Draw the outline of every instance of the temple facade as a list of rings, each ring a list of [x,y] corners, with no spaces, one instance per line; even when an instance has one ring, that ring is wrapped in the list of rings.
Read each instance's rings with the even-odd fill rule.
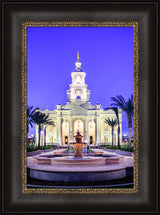
[[[68,143],[75,141],[74,137],[78,129],[83,137],[82,141],[89,143],[93,146],[97,146],[99,144],[112,143],[112,138],[111,127],[107,125],[104,120],[108,118],[112,119],[117,117],[112,109],[104,110],[101,105],[97,103],[98,104],[92,105],[90,102],[90,91],[85,81],[86,73],[82,70],[81,66],[81,62],[79,60],[79,52],[77,55],[77,61],[75,64],[75,70],[71,73],[72,81],[67,92],[67,104],[65,105],[58,104],[55,109],[51,111],[47,108],[43,111],[41,110],[42,113],[48,114],[50,119],[54,121],[55,126],[51,125],[44,125],[42,129],[41,140],[41,145],[45,144],[44,143],[44,137],[47,144],[57,144],[60,146],[67,146]],[[114,144],[117,144],[117,125],[114,129]],[[122,122],[120,125],[120,143],[122,143]],[[36,144],[38,144],[38,127],[36,124]],[[119,108],[119,117],[121,123],[122,121],[122,112]]]

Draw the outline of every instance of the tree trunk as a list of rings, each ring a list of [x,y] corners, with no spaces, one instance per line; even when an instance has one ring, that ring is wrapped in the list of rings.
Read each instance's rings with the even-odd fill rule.
[[[113,147],[113,127],[112,129],[112,149]]]
[[[130,149],[131,148],[131,144],[132,130],[132,119],[130,118],[128,122],[129,134],[129,139],[128,148]]]
[[[39,134],[38,141],[38,149],[40,149],[40,144],[41,132],[41,126],[39,124],[38,133]]]
[[[46,126],[44,129],[44,149],[46,146]]]
[[[120,148],[120,126],[118,124],[118,148]]]
[[[129,127],[129,142],[128,146],[129,150],[131,147],[131,141],[132,131],[132,127]]]
[[[29,127],[28,123],[27,125],[27,140],[26,145],[27,143],[27,149],[29,145],[28,140]]]

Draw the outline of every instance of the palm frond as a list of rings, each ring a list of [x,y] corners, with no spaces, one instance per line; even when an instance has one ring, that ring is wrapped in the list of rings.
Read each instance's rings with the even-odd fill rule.
[[[40,109],[37,107],[30,113],[32,115],[38,110]],[[32,105],[32,107],[33,107],[33,106]]]
[[[118,95],[115,97],[111,97],[111,100],[114,102],[110,105],[113,106],[118,107],[122,109],[123,110],[127,109],[126,108],[126,104],[125,100],[122,95]]]
[[[118,124],[118,120],[117,119],[113,119],[107,118],[107,120],[106,118],[104,122],[113,128],[115,126]]]

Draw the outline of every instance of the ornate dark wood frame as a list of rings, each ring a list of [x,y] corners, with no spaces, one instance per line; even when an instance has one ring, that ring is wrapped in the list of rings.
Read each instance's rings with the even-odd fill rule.
[[[59,2],[36,3],[37,2],[19,3],[3,2],[2,6],[3,12],[3,18],[2,22],[3,26],[3,33],[2,37],[3,41],[3,74],[2,79],[3,83],[3,115],[3,145],[2,150],[3,170],[3,212],[37,212],[41,211],[54,212],[100,212],[157,212],[157,161],[158,157],[156,152],[157,148],[157,124],[155,125],[157,121],[157,68],[157,10],[158,4],[155,2],[146,3],[126,2],[84,2],[70,3]],[[139,151],[138,155],[139,167],[139,183],[138,192],[134,192],[127,193],[123,192],[97,193],[93,192],[83,193],[62,193],[59,192],[52,194],[41,192],[28,193],[22,192],[22,183],[21,170],[23,166],[21,162],[21,142],[23,134],[22,129],[23,104],[21,99],[22,93],[22,84],[26,84],[26,80],[22,80],[21,72],[22,70],[22,60],[21,37],[22,23],[32,21],[43,22],[49,22],[53,20],[65,22],[87,22],[101,22],[106,21],[119,22],[132,22],[136,20],[139,26],[139,54],[138,87],[138,116],[137,118],[139,127]],[[26,99],[25,94],[22,99]]]
[[[21,170],[22,192],[26,194],[35,192],[38,193],[85,193],[115,193],[134,193],[139,192],[139,182],[138,178],[139,168],[138,156],[139,140],[139,135],[138,112],[138,99],[139,93],[138,89],[139,87],[138,83],[139,77],[138,73],[139,69],[139,54],[138,25],[138,21],[122,22],[109,22],[105,21],[101,22],[89,22],[91,21],[84,22],[80,21],[74,22],[67,21],[57,22],[33,22],[27,21],[29,22],[22,22],[21,25],[22,32],[21,35],[21,57],[22,61],[21,74],[21,101],[22,105],[21,118],[21,128],[22,132],[21,145],[21,157],[22,163]],[[26,148],[27,130],[26,132],[27,124],[26,116],[27,114],[27,98],[26,100],[27,92],[27,34],[27,27],[40,27],[38,26],[45,27],[78,27],[93,27],[97,26],[102,27],[133,27],[134,35],[134,94],[134,188],[128,189],[111,189],[107,188],[107,189],[100,188],[96,189],[95,188],[91,189],[92,188],[86,189],[82,188],[82,189],[77,188],[72,189],[65,188],[67,189],[54,189],[48,188],[50,189],[27,188],[27,152]]]

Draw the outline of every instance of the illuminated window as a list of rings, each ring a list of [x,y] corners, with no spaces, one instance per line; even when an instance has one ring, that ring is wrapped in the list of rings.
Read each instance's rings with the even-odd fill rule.
[[[50,143],[53,143],[53,137],[50,137]]]
[[[53,125],[50,125],[49,128],[50,131],[53,131]]]
[[[95,123],[91,121],[90,123],[89,121],[89,127],[92,128],[93,128],[94,124]]]
[[[108,142],[108,137],[106,135],[105,140],[105,142]]]
[[[105,124],[105,131],[108,131],[108,126],[109,125]]]
[[[67,143],[68,143],[69,133],[69,122],[65,120],[64,122],[63,120],[62,127],[62,143],[63,145]]]
[[[80,84],[81,83],[81,79],[80,76],[77,76],[76,81],[77,84]]]

